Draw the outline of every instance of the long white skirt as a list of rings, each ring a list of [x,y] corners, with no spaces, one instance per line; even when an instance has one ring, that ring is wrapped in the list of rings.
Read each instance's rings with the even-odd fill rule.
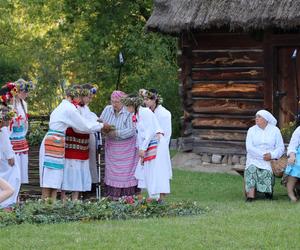
[[[0,159],[0,177],[7,181],[14,189],[14,194],[10,197],[1,203],[0,202],[0,207],[4,208],[17,203],[18,195],[20,190],[21,182],[21,178],[20,169],[17,164],[17,161],[15,161],[15,165],[12,167],[9,165],[7,160]]]
[[[61,189],[63,180],[63,176],[64,170],[62,169],[55,169],[47,168],[43,167],[45,152],[44,139],[43,142],[41,144],[39,154],[39,163],[40,183],[40,187],[44,188]]]
[[[80,191],[82,192],[91,190],[91,178],[89,166],[89,160],[81,160],[69,159],[65,159],[65,163],[63,179],[62,190],[69,191]]]
[[[165,162],[164,147],[164,138],[161,138],[158,145],[156,158],[153,160],[145,162],[142,166],[139,161],[135,173],[135,177],[138,181],[138,188],[146,188],[150,197],[157,197],[161,192],[166,194],[170,193],[170,180],[172,177],[172,173],[170,169],[171,165],[167,164],[162,164]]]
[[[19,154],[18,152],[15,156],[16,162],[17,160],[18,165],[20,168],[21,178],[21,182],[22,184],[26,184],[29,183],[28,176],[28,153],[24,154],[24,153]]]

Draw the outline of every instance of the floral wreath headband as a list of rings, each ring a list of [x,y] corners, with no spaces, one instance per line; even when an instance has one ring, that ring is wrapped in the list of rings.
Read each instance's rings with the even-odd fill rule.
[[[71,87],[67,88],[65,92],[66,92],[66,95],[72,97],[70,98],[80,97],[81,95],[81,90],[83,89],[79,88],[78,88]]]
[[[16,114],[16,112],[12,105],[6,105],[8,106],[2,105],[0,105],[0,121],[10,121]]]
[[[160,94],[151,92],[151,91],[143,89],[140,89],[139,91],[139,95],[143,97],[144,98],[152,99],[153,100],[157,100],[158,105],[159,104],[162,104],[163,103],[163,99]]]
[[[143,105],[144,101],[140,96],[136,96],[132,97],[126,96],[128,97],[122,97],[121,99],[121,103],[126,106],[131,106],[138,107],[142,105]]]
[[[14,84],[17,90],[17,92],[25,92],[27,93],[35,88],[35,85],[31,82],[33,81],[25,81],[24,79],[20,79],[15,82],[11,84]]]
[[[96,85],[92,85],[94,86],[90,89],[90,93],[94,95],[96,94],[98,90],[98,86]]]
[[[81,95],[82,96],[89,96],[91,94],[95,95],[97,93],[98,87],[99,86],[94,85],[90,88],[82,88]]]

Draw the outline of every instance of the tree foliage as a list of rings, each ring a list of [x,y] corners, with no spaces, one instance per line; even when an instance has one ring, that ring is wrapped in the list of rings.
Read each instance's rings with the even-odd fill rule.
[[[87,1],[79,0],[1,0],[0,5],[1,14],[0,19],[0,54],[0,80],[4,82],[21,77],[34,80],[38,85],[31,99],[30,106],[32,112],[41,113],[50,113],[63,96],[63,89],[66,85],[74,83],[94,83],[98,85],[100,92],[95,100],[91,105],[92,110],[99,113],[107,103],[111,91],[115,89],[119,70],[118,55],[121,50],[125,58],[125,63],[121,70],[120,88],[126,92],[136,91],[140,88],[157,88],[164,98],[166,107],[173,113],[173,128],[175,136],[179,134],[179,118],[181,113],[178,92],[177,68],[176,63],[176,39],[153,33],[145,33],[144,26],[151,13],[152,1],[148,0],[123,1],[115,0],[91,0]]]

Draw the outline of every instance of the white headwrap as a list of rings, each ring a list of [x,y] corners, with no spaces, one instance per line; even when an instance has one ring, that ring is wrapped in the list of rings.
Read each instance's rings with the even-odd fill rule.
[[[258,115],[264,118],[268,123],[273,125],[276,126],[277,122],[276,118],[269,112],[266,110],[260,110],[255,114]]]

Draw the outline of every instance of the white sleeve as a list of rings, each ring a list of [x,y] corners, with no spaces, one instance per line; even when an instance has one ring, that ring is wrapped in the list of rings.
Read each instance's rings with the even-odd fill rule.
[[[280,131],[276,126],[276,131],[275,135],[271,135],[271,136],[275,136],[275,141],[276,139],[275,146],[275,150],[274,150],[270,152],[272,160],[273,159],[278,159],[283,155],[285,147],[284,148],[284,144],[283,139]]]
[[[172,131],[171,115],[170,112],[166,111],[161,117],[161,121],[159,121],[161,125],[161,127],[163,127],[164,136],[169,143],[171,137]]]
[[[97,132],[101,130],[103,126],[103,124],[98,122],[89,120],[83,117],[78,110],[67,110],[65,120],[68,125],[74,129],[81,132],[82,133],[88,133],[86,134]]]
[[[8,127],[3,127],[1,128],[0,139],[2,145],[1,148],[2,159],[6,159],[7,160],[13,158],[15,154],[14,153],[11,142],[9,138],[10,134]]]
[[[150,109],[149,110],[145,110],[145,112],[142,112],[138,115],[140,115],[140,119],[144,126],[144,132],[145,134],[143,136],[144,139],[141,144],[139,149],[142,150],[146,150],[151,140],[155,135],[156,133],[160,132],[157,120],[155,116]]]
[[[288,156],[291,152],[296,153],[297,151],[297,149],[300,143],[300,127],[299,127],[293,132],[290,142],[288,146],[287,153]]]

